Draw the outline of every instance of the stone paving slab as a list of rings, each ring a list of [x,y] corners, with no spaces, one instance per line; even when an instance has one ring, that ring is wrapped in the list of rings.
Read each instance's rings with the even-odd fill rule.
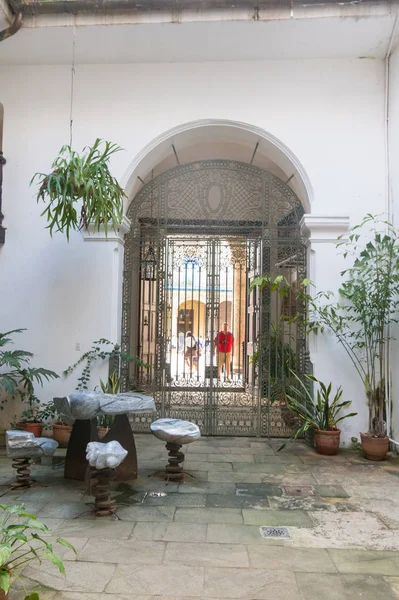
[[[65,520],[59,522],[59,526],[55,531],[58,536],[65,537],[106,538],[127,539],[133,531],[134,523],[122,522],[116,521],[111,518],[104,517],[100,520],[96,519],[89,519]],[[50,521],[46,519],[46,525]]]
[[[206,536],[206,540],[207,542],[231,544],[235,543],[242,544],[266,544],[266,540],[261,536],[259,526],[255,526],[245,525],[245,526],[225,524],[208,524]]]
[[[202,509],[180,508],[176,508],[175,521],[178,522],[186,522],[190,523],[194,522],[199,523],[222,523],[243,524],[243,518],[241,510],[232,508],[225,509],[211,508]]]
[[[197,566],[228,567],[247,568],[250,566],[246,546],[237,544],[232,545],[216,543],[184,543],[168,542],[167,545],[164,564],[176,564],[177,559],[179,564]]]
[[[298,510],[294,511],[286,510],[280,510],[276,511],[272,510],[266,511],[260,511],[243,509],[242,513],[243,513],[244,522],[246,525],[287,526],[311,528],[314,524],[306,512]]]
[[[364,600],[397,600],[398,597],[390,585],[388,581],[381,577],[366,575],[346,575],[318,573],[295,573],[296,579],[303,600],[353,600],[358,597]]]
[[[337,573],[337,569],[332,559],[327,551],[322,549],[295,548],[284,546],[269,545],[267,539],[265,545],[252,545],[248,546],[248,551],[250,566],[256,568],[263,568],[269,570],[284,570],[298,572]]]
[[[106,564],[99,562],[91,562],[89,563],[73,561],[68,563],[66,571],[66,577],[64,577],[55,569],[53,565],[43,562],[39,568],[28,567],[24,571],[24,575],[30,579],[39,583],[57,590],[91,592],[103,592],[106,586],[113,576],[116,568],[115,564]]]
[[[211,568],[205,570],[204,597],[227,598],[232,598],[236,597],[248,600],[276,600],[280,599],[301,600],[294,573],[285,571],[268,571],[260,569],[225,569]]]
[[[179,588],[188,596],[200,597],[203,591],[204,577],[204,571],[203,567],[195,567],[176,564],[172,565],[154,565],[150,566],[118,565],[107,587],[108,594],[130,594],[134,599],[136,595],[142,594],[146,594],[162,596],[173,596]]]
[[[343,573],[355,573],[353,574],[363,573],[373,575],[397,576],[399,573],[399,552],[382,552],[367,550],[337,550],[331,549],[327,551],[337,568],[338,572]]]
[[[166,547],[165,542],[157,541],[140,541],[136,539],[122,540],[98,538],[94,538],[89,540],[82,550],[78,551],[78,561],[95,562],[118,564],[143,564],[152,565],[161,564],[164,558]]]
[[[207,525],[203,523],[190,523],[176,522],[168,523],[140,522],[135,525],[131,538],[135,540],[147,540],[175,542],[186,542],[188,539],[191,542],[205,542],[206,539]]]

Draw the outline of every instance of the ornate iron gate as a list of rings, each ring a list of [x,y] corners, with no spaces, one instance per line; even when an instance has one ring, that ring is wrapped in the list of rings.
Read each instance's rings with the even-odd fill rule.
[[[143,389],[154,395],[159,415],[186,419],[197,423],[206,435],[290,435],[292,426],[284,400],[291,367],[300,374],[304,374],[306,342],[302,328],[287,324],[287,316],[298,310],[293,291],[285,298],[257,289],[248,294],[248,287],[253,278],[263,273],[273,276],[282,275],[294,285],[306,275],[306,248],[300,234],[299,221],[304,212],[299,200],[288,186],[271,174],[250,165],[230,161],[214,160],[179,166],[159,176],[143,187],[129,207],[128,216],[132,222],[131,232],[126,236],[123,299],[122,351],[139,356],[145,366],[138,368],[128,362],[122,365],[123,389]],[[218,353],[216,336],[223,328],[227,322],[234,339],[230,355]],[[146,417],[136,417],[132,423],[136,431],[148,430]],[[193,334],[197,350],[190,350],[193,342],[188,332]]]

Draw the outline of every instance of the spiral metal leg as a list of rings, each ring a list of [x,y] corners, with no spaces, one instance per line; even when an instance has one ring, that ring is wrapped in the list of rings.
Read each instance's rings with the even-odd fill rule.
[[[184,453],[180,451],[182,445],[170,442],[166,442],[166,448],[169,452],[168,463],[165,468],[165,479],[172,481],[176,481],[183,480],[184,476],[182,463],[184,462],[185,457]]]
[[[14,458],[12,463],[12,467],[16,469],[16,481],[12,484],[11,488],[13,489],[32,486],[32,481],[30,478],[30,458]]]
[[[95,497],[95,504],[94,511],[97,516],[107,516],[115,514],[116,510],[116,502],[110,498],[110,483],[114,480],[116,475],[115,470],[110,468],[102,469],[91,468],[91,479],[93,483],[91,490],[91,494]]]

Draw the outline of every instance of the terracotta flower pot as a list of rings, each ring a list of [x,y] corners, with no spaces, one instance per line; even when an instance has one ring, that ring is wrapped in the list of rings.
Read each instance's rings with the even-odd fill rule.
[[[41,437],[42,433],[42,423],[32,422],[26,422],[22,423],[18,423],[18,426],[25,431],[33,433],[35,437]]]
[[[389,438],[390,437],[386,436],[382,438],[375,437],[369,434],[360,433],[362,446],[365,456],[367,459],[375,461],[380,461],[384,459],[388,451],[389,447]]]
[[[71,434],[72,426],[66,425],[59,423],[53,423],[53,439],[58,442],[59,446],[60,447],[64,448],[68,446],[69,441]]]
[[[99,427],[97,428],[98,438],[100,441],[105,437],[109,430],[109,428],[103,427]]]
[[[7,594],[2,590],[0,588],[0,600],[8,600],[8,592]]]
[[[341,430],[337,429],[337,430],[326,431],[320,430],[316,430],[314,434],[314,442],[315,448],[317,452],[323,455],[334,455],[338,453],[340,442],[340,436]]]

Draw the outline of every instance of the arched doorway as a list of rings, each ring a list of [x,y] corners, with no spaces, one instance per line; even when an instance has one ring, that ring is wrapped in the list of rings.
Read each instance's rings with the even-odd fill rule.
[[[302,375],[305,365],[305,336],[302,328],[285,324],[280,317],[291,309],[293,296],[282,301],[268,292],[256,289],[250,294],[246,293],[251,280],[264,272],[272,276],[284,275],[293,285],[306,276],[306,249],[300,233],[299,222],[304,212],[300,200],[291,188],[274,174],[244,162],[214,159],[198,161],[169,169],[147,183],[131,202],[127,214],[133,225],[125,240],[122,345],[124,351],[137,354],[148,367],[137,368],[128,364],[123,364],[122,375],[125,390],[134,385],[153,394],[160,415],[186,419],[197,423],[206,435],[288,435],[292,431],[281,415],[279,390],[291,367]],[[231,355],[231,371],[227,380],[226,368],[218,375],[215,338],[226,321],[235,339]],[[201,354],[194,363],[186,360],[188,329],[195,335]],[[137,422],[134,428],[141,430],[147,427],[145,422]]]

